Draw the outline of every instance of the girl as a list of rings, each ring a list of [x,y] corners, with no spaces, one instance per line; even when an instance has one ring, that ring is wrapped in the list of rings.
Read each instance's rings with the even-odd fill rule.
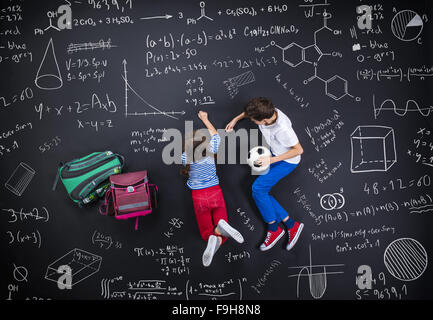
[[[202,139],[197,140],[197,131],[194,132],[194,137],[190,137],[185,140],[185,151],[182,155],[182,162],[185,167],[181,171],[182,174],[188,177],[187,185],[192,191],[193,204],[196,217],[201,236],[207,242],[207,246],[203,254],[202,259],[203,265],[207,267],[211,264],[214,255],[222,243],[224,243],[229,237],[241,244],[244,240],[240,232],[229,225],[227,221],[227,211],[222,191],[219,185],[219,180],[216,174],[215,158],[220,142],[220,137],[217,131],[208,119],[208,113],[201,111],[197,114],[207,128],[211,137],[208,145],[206,137],[203,134]]]

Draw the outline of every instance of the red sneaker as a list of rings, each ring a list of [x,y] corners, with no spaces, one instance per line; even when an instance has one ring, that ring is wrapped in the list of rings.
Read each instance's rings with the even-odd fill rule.
[[[278,227],[278,229],[274,232],[268,230],[266,237],[263,243],[261,244],[260,249],[261,251],[265,251],[271,249],[276,243],[285,233],[285,232],[282,228]]]
[[[293,227],[292,228],[288,230],[289,237],[288,244],[286,247],[286,250],[291,250],[296,243],[303,229],[304,225],[303,223],[295,222]]]

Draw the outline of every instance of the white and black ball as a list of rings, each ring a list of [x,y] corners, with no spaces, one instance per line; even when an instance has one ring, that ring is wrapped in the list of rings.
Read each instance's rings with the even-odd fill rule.
[[[267,170],[269,167],[269,165],[263,165],[261,166],[256,162],[259,158],[264,156],[269,157],[271,156],[271,153],[269,149],[265,147],[261,146],[258,146],[253,148],[248,152],[247,161],[248,165],[255,171],[259,172]]]

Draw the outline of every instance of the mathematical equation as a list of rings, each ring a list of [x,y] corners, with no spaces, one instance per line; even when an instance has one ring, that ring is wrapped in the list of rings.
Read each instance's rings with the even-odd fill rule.
[[[190,275],[190,268],[191,258],[185,255],[184,248],[176,245],[168,245],[164,247],[156,249],[141,247],[135,247],[133,251],[139,257],[153,257],[155,262],[159,263],[160,271],[167,276],[172,275]]]
[[[310,141],[314,147],[314,149],[318,152],[323,149],[324,149],[336,140],[337,136],[337,132],[341,130],[344,125],[341,114],[334,108],[332,115],[325,120],[311,128],[308,126],[304,129],[310,139]]]
[[[100,248],[103,249],[108,250],[111,248],[116,249],[120,249],[122,248],[122,244],[121,242],[117,240],[113,240],[113,237],[109,235],[105,235],[105,234],[99,231],[95,230],[92,235],[92,244],[96,245]]]
[[[407,155],[415,160],[416,163],[420,163],[429,167],[433,167],[433,141],[430,137],[431,131],[425,128],[420,128],[417,132],[417,136],[412,140],[411,148],[407,150]]]
[[[33,221],[48,222],[50,218],[49,210],[45,207],[43,207],[39,209],[38,208],[34,208],[29,211],[25,211],[25,209],[23,208],[16,210],[11,208],[7,209],[2,209],[2,211],[9,214],[10,218],[10,220],[8,220],[8,223],[15,223],[19,221],[21,222],[26,221]]]
[[[141,152],[148,153],[152,153],[156,152],[156,145],[161,144],[165,142],[169,142],[169,140],[163,137],[164,132],[166,132],[168,128],[149,128],[145,130],[132,130],[130,133],[130,137],[129,144],[134,152],[134,153]]]

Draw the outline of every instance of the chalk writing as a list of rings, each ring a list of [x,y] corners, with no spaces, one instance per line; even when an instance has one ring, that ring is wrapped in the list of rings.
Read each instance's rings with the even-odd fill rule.
[[[281,266],[282,262],[281,262],[277,260],[273,260],[270,264],[269,266],[263,273],[254,285],[251,285],[251,288],[255,290],[256,293],[261,294],[270,278],[273,273]]]
[[[95,230],[92,235],[92,244],[96,245],[100,248],[103,249],[108,250],[111,248],[117,249],[121,249],[122,247],[122,243],[116,240],[113,240],[112,236],[103,234],[102,232]]]
[[[160,248],[155,249],[142,247],[135,247],[133,251],[137,254],[138,257],[153,257],[155,262],[157,262],[160,268],[160,270],[165,276],[172,275],[190,275],[190,269],[189,265],[191,262],[191,258],[185,255],[184,248],[177,245],[167,245],[167,246]]]
[[[50,217],[49,212],[46,207],[42,207],[41,209],[35,208],[31,209],[29,212],[25,212],[23,207],[19,210],[15,210],[11,208],[7,209],[2,209],[3,212],[7,212],[10,216],[10,220],[8,220],[8,223],[14,223],[18,221],[22,222],[23,221],[38,221],[43,220],[40,222],[48,222]]]

